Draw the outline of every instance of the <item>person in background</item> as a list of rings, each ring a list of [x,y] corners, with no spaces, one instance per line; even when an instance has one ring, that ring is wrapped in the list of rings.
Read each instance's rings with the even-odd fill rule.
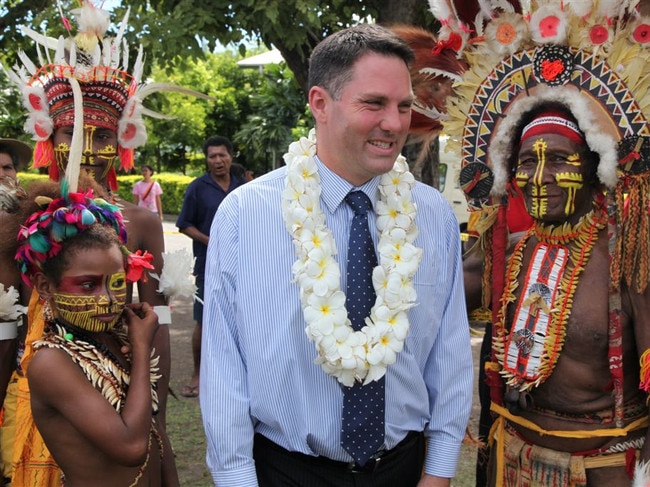
[[[0,138],[0,178],[5,177],[16,178],[17,172],[26,168],[32,157],[32,148],[27,144],[19,140],[8,138]]]
[[[3,265],[0,269],[0,296],[3,302],[13,301],[0,309],[0,443],[0,472],[5,480],[11,477],[11,453],[13,449],[13,428],[3,421],[5,407],[10,411],[6,414],[10,417],[15,409],[15,401],[5,404],[5,396],[8,387],[15,388],[15,380],[10,386],[10,378],[16,367],[16,358],[18,338],[24,331],[23,315],[27,302],[20,303],[20,291],[21,281],[16,265]],[[4,225],[11,216],[7,211],[14,211],[14,204],[24,198],[25,194],[17,181],[17,172],[27,167],[32,155],[32,148],[27,144],[16,139],[2,138],[0,142],[0,193],[2,194],[0,206],[0,225]],[[4,262],[10,262],[13,258],[12,247],[8,241],[0,245],[0,259]]]
[[[145,208],[157,215],[163,221],[163,210],[161,198],[163,191],[159,183],[151,179],[154,173],[153,167],[147,164],[142,166],[141,172],[143,177],[141,181],[136,182],[131,193],[134,195],[134,203],[141,207]]]
[[[309,70],[309,102],[316,129],[290,146],[284,157],[286,166],[259,177],[232,192],[221,204],[211,228],[205,275],[205,305],[200,384],[200,403],[208,444],[207,460],[215,485],[279,487],[289,485],[338,487],[345,485],[447,487],[455,473],[472,401],[473,366],[464,296],[459,225],[451,209],[437,190],[415,181],[401,152],[408,133],[413,98],[408,65],[414,57],[410,48],[386,27],[363,24],[331,34],[312,51]]]
[[[231,170],[234,152],[233,145],[228,138],[221,136],[214,136],[207,139],[203,146],[203,152],[206,158],[207,172],[195,180],[187,187],[182,207],[176,222],[179,231],[192,239],[193,253],[195,260],[194,274],[196,279],[197,292],[193,310],[195,325],[192,337],[193,372],[189,382],[180,390],[183,397],[197,397],[199,393],[199,385],[203,315],[204,278],[207,248],[210,237],[210,227],[215,214],[227,194],[247,182],[244,178],[236,175]]]
[[[232,176],[233,175],[237,177],[237,178],[246,179],[246,175],[247,171],[245,167],[239,163],[233,162],[232,161],[230,171]]]

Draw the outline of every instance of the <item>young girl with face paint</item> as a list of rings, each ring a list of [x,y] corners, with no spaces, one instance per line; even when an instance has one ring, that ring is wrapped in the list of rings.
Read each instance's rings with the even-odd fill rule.
[[[163,429],[157,426],[155,414],[158,410],[157,385],[157,355],[152,345],[158,324],[156,315],[147,303],[126,305],[126,281],[139,279],[145,267],[151,268],[148,257],[130,254],[124,246],[126,235],[121,215],[115,206],[86,193],[64,193],[64,197],[43,201],[43,208],[28,219],[19,232],[19,246],[16,258],[24,280],[33,286],[44,303],[42,316],[29,316],[33,320],[44,319],[45,335],[34,344],[35,353],[27,372],[31,394],[31,404],[34,420],[49,450],[61,469],[67,486],[126,486],[163,484],[161,463],[163,455],[172,453]]]

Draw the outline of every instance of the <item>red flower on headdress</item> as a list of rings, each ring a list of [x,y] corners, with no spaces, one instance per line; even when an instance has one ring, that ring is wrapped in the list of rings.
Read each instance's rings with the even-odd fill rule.
[[[542,62],[541,71],[542,77],[547,81],[554,81],[564,70],[564,63],[559,59],[551,60],[553,61],[547,59]]]
[[[606,26],[602,25],[596,25],[591,28],[589,33],[591,41],[595,45],[600,45],[604,43],[608,40],[609,36],[609,31]]]
[[[153,255],[146,251],[138,250],[134,253],[130,253],[127,258],[126,278],[128,282],[136,282],[142,279],[145,283],[148,279],[147,274],[143,271],[146,269],[154,270],[154,266],[150,263],[153,259]]]
[[[462,47],[463,41],[462,37],[458,34],[454,32],[451,32],[448,39],[444,40],[439,40],[434,48],[432,48],[431,53],[434,55],[440,54],[443,50],[448,48],[453,50],[459,52]]]
[[[542,19],[539,23],[539,28],[540,34],[542,38],[547,38],[556,36],[558,32],[558,27],[560,23],[560,20],[557,16],[551,15]]]
[[[647,44],[650,40],[650,24],[639,24],[634,30],[633,35],[633,39],[640,44]]]

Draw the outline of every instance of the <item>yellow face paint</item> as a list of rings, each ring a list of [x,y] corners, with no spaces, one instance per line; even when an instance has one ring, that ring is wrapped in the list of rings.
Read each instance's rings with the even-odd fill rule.
[[[555,179],[558,186],[559,187],[567,190],[567,200],[565,204],[565,214],[568,216],[573,214],[576,210],[576,195],[579,190],[584,187],[584,178],[581,173],[571,172],[562,172],[555,175]],[[567,163],[576,167],[580,167],[582,163],[578,154],[570,156],[567,160]]]
[[[124,271],[106,277],[104,281],[108,294],[81,294],[59,293],[54,294],[53,301],[57,315],[65,322],[90,332],[100,332],[112,329],[121,318],[126,302],[126,277]]]
[[[569,165],[575,166],[576,167],[580,167],[582,163],[582,161],[579,154],[575,153],[567,157],[566,163]]]
[[[113,165],[117,155],[117,149],[111,144],[106,145],[97,149],[94,148],[95,133],[98,127],[89,125],[84,125],[84,150],[81,157],[81,165],[90,166],[89,174],[97,181],[102,181],[106,176]],[[55,158],[60,171],[64,173],[69,159],[70,147],[66,142],[61,142],[54,147]],[[95,166],[102,169],[101,174],[97,175],[97,170],[92,167]]]
[[[532,199],[532,204],[529,210],[530,215],[535,219],[543,219],[547,211],[547,188],[543,181],[544,170],[546,165],[546,154],[547,144],[544,139],[540,138],[533,145],[533,149],[536,153],[537,163],[532,179],[531,191]]]
[[[522,172],[518,171],[515,175],[515,182],[517,186],[521,189],[522,189],[528,184],[530,179],[528,174],[526,172]]]

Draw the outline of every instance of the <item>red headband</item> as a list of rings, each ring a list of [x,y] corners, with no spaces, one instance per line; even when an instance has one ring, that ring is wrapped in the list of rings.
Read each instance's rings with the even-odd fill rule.
[[[547,111],[539,114],[529,123],[523,128],[520,140],[520,143],[531,137],[549,133],[561,135],[579,144],[585,144],[584,134],[580,130],[577,124],[571,120],[563,113],[559,111]]]

